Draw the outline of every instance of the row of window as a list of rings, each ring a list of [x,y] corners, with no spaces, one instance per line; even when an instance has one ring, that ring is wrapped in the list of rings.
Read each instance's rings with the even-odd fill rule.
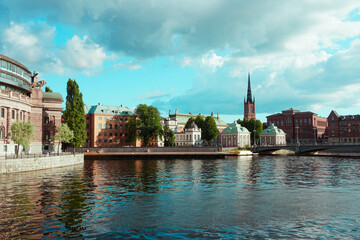
[[[5,118],[5,110],[6,109],[2,108],[0,110],[0,116],[1,118]],[[26,118],[25,113],[24,114],[21,110],[19,114],[19,119],[22,120]],[[11,117],[12,119],[16,119],[16,112],[17,111],[13,110],[11,112]]]
[[[125,119],[121,118],[115,118],[109,117],[111,118],[104,117],[104,120],[109,120],[113,121],[111,120],[119,121],[117,120],[122,121],[128,121],[128,118],[123,118]],[[102,120],[102,117],[98,117],[98,120]]]
[[[6,78],[10,80],[14,81],[22,85],[30,86],[31,85],[27,82],[23,80],[18,78],[4,73],[0,73],[0,76],[4,78]]]
[[[114,134],[110,132],[109,135],[109,136],[113,136],[113,134],[116,138],[118,135],[118,133],[114,133]],[[124,133],[120,133],[119,136],[121,137],[125,136],[126,138],[127,134],[128,133],[122,134]],[[103,136],[107,136],[107,133],[105,132],[104,131]],[[102,134],[103,133],[99,132],[98,136],[102,136]]]
[[[305,124],[303,125],[310,124],[311,124],[311,118],[302,118],[299,119],[295,119],[295,124],[297,124],[299,123],[299,125]],[[273,120],[271,121],[270,119],[269,123],[270,124],[268,125],[273,124],[277,126],[283,126],[283,120]],[[291,124],[291,118],[287,118],[286,121],[286,125]],[[314,118],[314,122],[315,124],[315,120]]]
[[[126,142],[124,140],[120,139],[119,143],[121,143]],[[114,138],[114,143],[118,143],[118,141],[119,140],[115,139]],[[103,142],[106,143],[108,142],[107,138],[106,140],[105,138]],[[102,141],[100,138],[98,141],[98,143],[101,143]],[[112,143],[113,142],[112,138],[111,140],[110,138],[109,143]]]
[[[1,68],[5,70],[10,71],[18,75],[23,77],[29,81],[30,83],[30,74],[21,68],[13,64],[3,60],[1,60]]]
[[[102,128],[102,124],[100,123],[99,122],[98,127],[99,129],[108,129],[106,128],[111,129],[113,129],[113,124],[107,124],[109,125],[105,124],[103,126],[103,128]],[[119,130],[127,129],[126,125],[122,125],[122,124],[119,125],[115,124],[114,127],[114,129],[121,129]],[[89,124],[87,124],[87,128],[89,128]]]
[[[179,140],[185,140],[185,135],[176,135],[176,139]],[[194,139],[195,141],[200,140],[201,140],[201,136],[200,134],[196,134],[195,136],[194,134]],[[192,135],[186,135],[186,140],[190,140],[191,142],[192,138]]]

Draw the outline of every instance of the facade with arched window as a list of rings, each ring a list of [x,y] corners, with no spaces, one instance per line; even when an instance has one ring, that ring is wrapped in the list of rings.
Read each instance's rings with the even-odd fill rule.
[[[283,130],[280,129],[273,124],[271,124],[268,128],[263,130],[260,134],[260,145],[286,145],[286,135]]]
[[[175,133],[175,145],[178,146],[188,146],[201,145],[201,130],[193,121],[184,131]]]
[[[244,147],[251,144],[250,139],[250,133],[247,128],[244,127],[239,124],[235,121],[222,131],[221,136],[221,145],[224,147]]]

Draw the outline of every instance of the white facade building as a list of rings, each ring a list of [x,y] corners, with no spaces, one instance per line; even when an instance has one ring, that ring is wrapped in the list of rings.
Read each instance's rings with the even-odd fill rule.
[[[221,143],[223,147],[244,147],[251,144],[250,139],[250,132],[244,127],[243,127],[235,121],[222,131],[221,136]]]
[[[185,131],[181,132],[175,132],[175,145],[178,146],[200,145],[201,145],[201,129],[193,122],[187,127],[189,128],[185,128]]]
[[[267,129],[263,130],[260,134],[260,145],[286,145],[286,136],[285,132],[281,129],[277,128],[274,124],[271,124]]]

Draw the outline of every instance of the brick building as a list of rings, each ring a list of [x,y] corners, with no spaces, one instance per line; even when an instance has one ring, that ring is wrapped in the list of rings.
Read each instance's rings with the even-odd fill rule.
[[[336,111],[332,110],[327,119],[328,121],[327,135],[328,143],[360,143],[360,115],[348,115],[342,116],[338,115]]]
[[[300,112],[299,110],[295,110],[291,108],[292,109],[282,111],[282,113],[272,114],[274,115],[267,116],[267,126],[273,124],[284,131],[286,133],[286,137],[287,143],[296,143],[298,138],[300,143],[306,143],[323,142],[324,134],[326,130],[327,126],[327,118],[320,117],[315,113],[309,111],[305,112]]]
[[[61,103],[64,101],[59,93],[48,94],[43,92],[41,87],[46,83],[43,81],[37,82],[37,73],[31,73],[29,69],[20,63],[6,56],[0,54],[0,155],[11,154],[15,153],[17,147],[11,140],[10,133],[12,124],[17,121],[30,121],[34,126],[35,137],[31,140],[29,153],[40,153],[44,151],[52,151],[54,148],[51,139],[55,134],[56,128],[61,123]],[[46,131],[46,137],[44,134]]]
[[[85,110],[86,128],[87,134],[87,138],[84,147],[109,147],[132,146],[140,146],[140,142],[132,143],[128,143],[128,131],[126,125],[130,118],[137,118],[134,112],[128,108],[123,106],[107,106],[100,104],[92,106],[86,105],[84,106]]]
[[[255,98],[256,97],[252,98],[251,86],[250,79],[250,73],[248,73],[248,86],[246,102],[244,97],[244,119],[250,120],[251,119],[256,119],[255,110]]]

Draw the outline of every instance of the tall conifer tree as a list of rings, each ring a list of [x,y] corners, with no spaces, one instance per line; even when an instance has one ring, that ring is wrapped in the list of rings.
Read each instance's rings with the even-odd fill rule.
[[[64,121],[73,132],[75,136],[71,142],[75,153],[75,148],[81,146],[85,142],[87,135],[85,128],[86,126],[85,116],[84,109],[84,105],[82,97],[82,93],[79,91],[79,87],[75,80],[69,79],[67,85],[66,109],[63,115]]]

